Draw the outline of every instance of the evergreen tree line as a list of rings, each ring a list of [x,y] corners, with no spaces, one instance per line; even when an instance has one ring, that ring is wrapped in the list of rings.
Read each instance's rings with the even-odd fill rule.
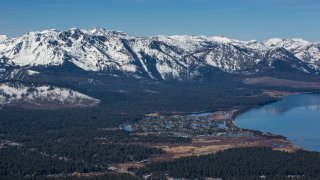
[[[176,160],[168,162],[155,162],[147,165],[145,168],[138,171],[139,174],[153,173],[160,177],[164,177],[167,173],[169,177],[180,178],[201,178],[205,177],[224,178],[241,179],[245,178],[254,179],[264,176],[268,178],[278,178],[297,177],[309,179],[315,179],[320,177],[320,154],[317,152],[299,151],[291,153],[280,151],[276,151],[269,148],[251,147],[253,148],[236,148],[227,150],[213,154],[207,155],[180,158]]]

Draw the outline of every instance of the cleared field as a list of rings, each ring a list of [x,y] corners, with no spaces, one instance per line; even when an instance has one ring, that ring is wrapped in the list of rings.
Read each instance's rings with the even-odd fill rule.
[[[284,151],[293,152],[300,148],[298,148],[290,142],[284,139],[280,138],[269,138],[258,136],[248,136],[228,137],[224,136],[218,137],[202,136],[204,137],[196,137],[192,139],[192,143],[188,144],[171,144],[157,145],[153,145],[153,147],[157,147],[162,149],[166,152],[165,156],[154,158],[160,160],[167,160],[190,156],[199,155],[204,155],[231,148],[248,147],[270,147],[276,150],[280,150]]]

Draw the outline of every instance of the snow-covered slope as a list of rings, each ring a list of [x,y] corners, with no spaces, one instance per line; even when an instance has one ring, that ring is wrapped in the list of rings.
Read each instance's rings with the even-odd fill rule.
[[[84,30],[74,28],[65,31],[49,30],[38,32],[31,32],[16,38],[8,38],[5,36],[0,36],[0,67],[20,67],[57,66],[69,62],[86,71],[105,71],[120,72],[129,75],[161,79],[181,79],[197,77],[203,75],[201,69],[208,68],[218,68],[223,71],[231,73],[255,73],[265,70],[271,70],[275,68],[274,61],[284,61],[292,65],[292,68],[308,73],[319,72],[320,68],[320,43],[311,43],[301,39],[285,39],[275,38],[264,41],[241,41],[217,36],[213,37],[180,35],[172,36],[136,37],[117,31],[111,31],[96,28]]]
[[[0,86],[0,107],[5,105],[10,106],[12,105],[29,108],[50,108],[48,109],[55,108],[53,109],[60,108],[65,108],[84,107],[93,106],[97,105],[100,101],[96,99],[75,91],[69,89],[56,87],[57,86],[48,86],[44,85],[40,86],[30,85],[26,85],[19,83],[2,83]]]

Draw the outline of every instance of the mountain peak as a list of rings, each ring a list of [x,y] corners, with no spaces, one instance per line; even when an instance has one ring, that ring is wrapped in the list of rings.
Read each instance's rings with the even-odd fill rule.
[[[0,42],[4,41],[9,38],[5,35],[0,35]]]
[[[301,38],[292,38],[291,40],[295,42],[297,42],[307,45],[312,44],[310,42],[305,40]]]
[[[271,38],[264,42],[264,44],[270,47],[275,46],[288,46],[292,45],[299,46],[306,46],[311,44],[313,44],[301,38],[290,38],[286,39],[282,38]]]
[[[220,43],[226,43],[224,44],[230,43],[235,41],[233,40],[232,40],[224,36],[212,36],[207,38],[211,41],[214,41]]]
[[[23,36],[25,36],[37,34],[55,34],[59,32],[58,30],[54,29],[45,29],[47,30],[37,31],[33,31],[25,33]]]
[[[280,38],[270,38],[272,39],[267,39],[269,40],[265,41],[264,45],[265,44],[268,46],[275,46],[280,43],[284,41],[286,39]]]
[[[92,34],[103,34],[108,30],[106,30],[102,28],[94,27],[89,29],[88,28],[88,32],[90,32]]]

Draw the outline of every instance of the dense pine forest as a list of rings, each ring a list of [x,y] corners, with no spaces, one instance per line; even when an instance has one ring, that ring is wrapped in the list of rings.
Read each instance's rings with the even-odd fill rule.
[[[171,162],[153,163],[149,164],[143,169],[138,172],[141,174],[152,172],[157,174],[158,178],[165,177],[167,173],[168,177],[181,178],[188,178],[195,179],[193,178],[212,177],[219,178],[223,177],[227,179],[256,179],[264,177],[268,179],[282,179],[287,178],[316,179],[320,177],[320,154],[316,152],[299,151],[297,152],[291,153],[279,151],[275,151],[270,148],[257,148],[240,148],[227,150],[214,154],[196,157],[191,157],[181,158]]]

